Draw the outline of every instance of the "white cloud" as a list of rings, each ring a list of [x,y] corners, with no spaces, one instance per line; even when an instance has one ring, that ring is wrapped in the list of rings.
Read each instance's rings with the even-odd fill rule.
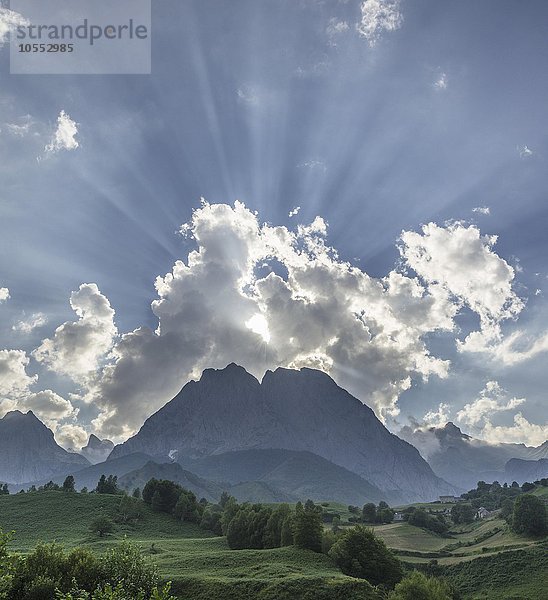
[[[57,127],[49,144],[46,145],[44,150],[46,154],[56,153],[62,150],[66,150],[68,151],[77,149],[79,146],[79,142],[75,139],[78,132],[77,123],[71,119],[71,117],[62,110],[59,115],[57,121]]]
[[[7,301],[10,297],[9,289],[7,288],[2,288],[4,287],[0,288],[0,303]]]
[[[20,350],[9,350],[5,349],[0,351],[0,409],[5,412],[5,408],[1,401],[10,401],[12,407],[7,410],[11,410],[16,402],[25,396],[29,391],[30,386],[36,382],[37,376],[30,376],[25,372],[30,360],[24,351]]]
[[[324,161],[315,159],[310,160],[306,161],[297,165],[297,168],[304,168],[309,169],[318,170],[324,173],[328,172],[327,171],[327,166]]]
[[[472,212],[477,213],[484,215],[490,215],[490,208],[485,206],[480,206],[472,209]]]
[[[343,20],[339,20],[335,17],[330,19],[326,28],[326,33],[329,39],[329,44],[336,47],[336,39],[346,32],[350,31],[350,26],[347,21]]]
[[[47,322],[47,318],[44,313],[38,312],[39,313],[34,313],[27,318],[19,321],[14,325],[11,330],[25,334],[29,334],[35,329],[44,326]]]
[[[479,397],[471,403],[465,405],[457,414],[457,420],[462,423],[472,426],[476,426],[490,422],[490,418],[494,413],[512,410],[525,402],[524,398],[515,398],[508,399],[506,391],[495,381],[488,381],[485,387],[480,393]]]
[[[443,427],[450,419],[450,406],[445,403],[439,403],[437,411],[432,410],[426,413],[423,418],[424,425],[427,427]]]
[[[535,153],[526,145],[522,145],[524,146],[518,146],[517,148],[520,158],[525,159],[529,158]]]
[[[482,431],[482,438],[491,443],[525,443],[531,446],[538,446],[548,439],[548,424],[540,425],[529,422],[520,411],[514,417],[514,424],[511,426],[494,426],[488,421]]]
[[[106,355],[112,347],[117,331],[114,321],[114,312],[108,300],[99,290],[95,283],[81,285],[78,291],[72,292],[70,299],[71,307],[79,318],[74,322],[66,322],[57,328],[52,338],[43,340],[41,344],[32,354],[35,359],[57,373],[68,376],[78,383],[85,383],[95,372]]]
[[[79,425],[72,423],[68,423],[57,427],[54,433],[57,443],[66,449],[78,452],[82,447],[86,445],[89,435],[85,429]]]
[[[34,120],[31,115],[27,114],[17,119],[17,122],[9,123],[5,123],[4,125],[7,130],[12,136],[19,137],[24,137],[28,135],[35,124],[36,124]]]
[[[0,48],[6,43],[9,32],[20,26],[28,25],[29,21],[20,14],[16,12],[0,6]]]
[[[67,418],[76,416],[78,411],[72,406],[71,402],[62,397],[51,390],[48,389],[27,395],[24,400],[18,405],[32,411],[49,426],[55,428],[58,421]]]
[[[443,286],[432,284],[427,290],[417,279],[395,272],[380,280],[339,259],[336,252],[324,242],[328,224],[319,216],[308,226],[298,226],[296,231],[260,224],[257,217],[240,202],[233,206],[204,204],[182,230],[197,242],[197,250],[190,253],[186,261],[177,261],[171,273],[156,280],[159,298],[151,305],[159,323],[156,331],[140,328],[123,336],[111,352],[115,362],[106,366],[101,379],[90,392],[90,397],[103,412],[93,425],[104,435],[120,436],[132,433],[148,415],[169,400],[189,378],[197,377],[205,367],[223,367],[233,360],[260,377],[266,369],[281,365],[293,367],[312,366],[327,370],[347,389],[375,408],[380,417],[398,413],[397,402],[400,393],[409,388],[413,378],[427,379],[431,375],[446,376],[450,363],[430,355],[422,339],[423,335],[436,330],[452,330],[457,309]],[[273,259],[286,268],[287,279],[273,273],[257,279],[255,267]]]
[[[394,31],[400,28],[403,23],[403,16],[400,10],[400,0],[365,0],[361,5],[361,20],[357,27],[358,32],[366,38],[371,47],[375,45],[385,31]]]
[[[434,82],[433,86],[436,90],[441,91],[446,90],[448,86],[448,80],[447,75],[445,72],[441,72],[439,75],[438,79]]]
[[[289,211],[288,216],[288,217],[292,217],[297,215],[300,212],[301,208],[300,206],[297,206],[293,208],[293,209]]]
[[[479,315],[483,334],[491,336],[496,335],[501,321],[517,317],[525,305],[512,288],[515,273],[513,268],[492,250],[497,240],[497,236],[482,236],[478,228],[457,223],[444,227],[431,223],[422,227],[422,234],[414,232],[402,232],[400,252],[407,266],[413,269],[428,285],[439,285],[454,297],[459,305],[466,306]]]

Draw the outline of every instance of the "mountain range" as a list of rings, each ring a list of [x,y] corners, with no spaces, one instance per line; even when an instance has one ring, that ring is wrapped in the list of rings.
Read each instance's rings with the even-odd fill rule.
[[[437,475],[458,487],[468,490],[474,488],[479,480],[492,481],[497,480],[501,483],[516,481],[521,484],[526,481],[532,481],[548,476],[548,441],[536,448],[512,443],[491,444],[482,440],[475,439],[464,433],[453,422],[448,422],[444,427],[423,429],[413,429],[405,426],[398,434],[419,449]]]
[[[292,370],[282,368],[266,372],[261,382],[240,366],[231,363],[225,369],[204,371],[199,381],[191,381],[167,404],[148,419],[136,435],[113,449],[109,461],[138,451],[165,460],[169,457],[180,462],[191,461],[238,451],[279,449],[310,452],[359,476],[393,501],[434,500],[438,495],[456,493],[456,488],[435,475],[428,464],[414,447],[388,431],[377,418],[372,410],[339,386],[326,373],[311,369]]]

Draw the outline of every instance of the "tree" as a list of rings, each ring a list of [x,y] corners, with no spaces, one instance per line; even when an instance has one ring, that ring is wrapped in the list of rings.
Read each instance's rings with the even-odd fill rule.
[[[98,534],[100,538],[108,534],[114,532],[114,525],[111,520],[104,516],[100,516],[93,521],[90,526],[90,530],[94,533]]]
[[[300,501],[296,506],[296,510],[294,520],[294,544],[298,547],[315,551],[316,552],[321,552],[323,527],[322,522],[322,511],[321,507],[315,505],[310,499],[305,504],[304,509]]]
[[[6,483],[2,483],[4,484],[0,484],[0,495],[9,495],[10,491],[9,493],[8,484]]]
[[[290,546],[294,544],[294,536],[293,529],[294,519],[292,514],[289,514],[284,520],[282,524],[280,539],[280,547]]]
[[[409,512],[408,523],[414,526],[426,529],[435,533],[441,534],[447,531],[448,527],[442,515],[434,516],[429,514],[423,509],[419,508],[410,513]]]
[[[175,506],[173,510],[175,517],[183,521],[196,523],[200,523],[204,511],[204,507],[198,502],[194,493],[184,489],[180,494]]]
[[[378,522],[386,524],[392,523],[392,522],[394,518],[394,512],[392,509],[388,508],[384,508],[377,511],[377,518]]]
[[[451,518],[455,524],[459,524],[472,523],[475,517],[475,509],[469,504],[463,503],[459,503],[452,507],[451,512]]]
[[[512,518],[512,528],[516,533],[537,536],[544,535],[547,531],[546,507],[542,501],[535,496],[528,494],[523,494],[515,500]]]
[[[138,499],[142,498],[141,497],[141,491],[139,487],[137,487],[133,490],[132,495],[132,497]]]
[[[223,536],[222,532],[221,521],[222,512],[219,506],[216,505],[212,506],[208,506],[204,511],[200,524],[201,528],[212,532],[218,536]]]
[[[533,490],[535,487],[534,483],[526,482],[525,481],[521,487],[523,493],[526,493]]]
[[[413,571],[395,586],[395,590],[388,595],[389,600],[453,600],[454,595],[449,584],[435,577],[429,577],[417,571]]]
[[[347,575],[368,580],[371,585],[379,585],[383,584],[392,587],[401,580],[403,572],[400,562],[386,546],[383,540],[374,535],[372,530],[359,525],[343,533],[329,551],[329,555],[343,572]]]
[[[100,478],[97,484],[95,491],[100,494],[116,494],[120,492],[117,486],[117,475],[110,475],[107,477],[103,474]]]
[[[126,495],[122,495],[117,512],[117,521],[124,523],[129,523],[138,521],[142,516],[141,503],[137,499]]]
[[[75,492],[75,481],[74,476],[70,475],[65,478],[62,488],[63,492]]]
[[[221,495],[221,496],[219,504],[222,509],[224,509],[227,503],[231,497],[227,491],[223,491]]]
[[[143,501],[151,506],[155,511],[171,513],[173,512],[181,494],[184,491],[182,487],[169,480],[158,480],[154,479],[149,480],[143,489],[142,495]]]
[[[234,497],[230,496],[228,500],[227,500],[223,509],[223,513],[221,518],[221,522],[222,532],[226,536],[230,522],[238,512],[240,507]]]
[[[268,520],[265,527],[264,540],[264,548],[275,548],[281,546],[282,532],[283,525],[285,521],[291,514],[291,510],[288,504],[281,504],[273,511]]]
[[[364,523],[374,523],[376,520],[376,505],[372,503],[368,503],[363,506],[362,513],[362,519]]]

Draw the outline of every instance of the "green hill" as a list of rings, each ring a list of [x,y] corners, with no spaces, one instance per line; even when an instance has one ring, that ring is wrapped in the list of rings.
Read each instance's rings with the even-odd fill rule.
[[[48,542],[56,541],[67,547],[83,546],[101,553],[126,537],[137,544],[158,566],[162,578],[173,581],[173,591],[185,600],[249,600],[259,598],[266,600],[287,600],[298,598],[313,600],[320,598],[347,600],[380,600],[379,596],[367,582],[345,576],[323,555],[290,547],[267,550],[229,550],[225,538],[214,537],[194,525],[179,522],[169,515],[154,512],[143,504],[143,519],[134,526],[116,524],[116,532],[111,536],[100,538],[90,533],[89,526],[93,519],[102,514],[114,519],[121,496],[69,493],[50,491],[0,496],[0,526],[4,531],[15,530],[15,536],[9,547],[13,551],[27,552],[40,541]]]

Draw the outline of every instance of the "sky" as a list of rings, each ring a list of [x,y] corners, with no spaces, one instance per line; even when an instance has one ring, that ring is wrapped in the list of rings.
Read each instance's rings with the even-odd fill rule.
[[[120,442],[204,369],[238,362],[258,377],[279,366],[321,368],[366,404],[395,432],[411,422],[415,427],[438,426],[451,419],[470,435],[495,443],[509,441],[539,446],[548,436],[546,413],[546,372],[548,365],[548,202],[548,70],[548,5],[543,1],[342,0],[152,0],[152,73],[148,75],[9,75],[9,43],[0,48],[0,416],[12,409],[32,410],[49,425],[62,445],[79,449],[91,432]],[[14,14],[0,8],[0,37],[5,43]]]

